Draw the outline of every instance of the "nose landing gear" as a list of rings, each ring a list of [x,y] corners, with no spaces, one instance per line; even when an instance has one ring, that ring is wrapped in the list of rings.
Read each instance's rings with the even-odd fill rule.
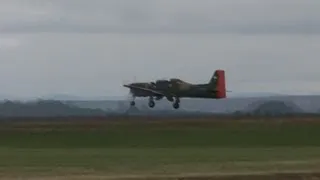
[[[136,102],[135,104],[135,96],[133,95],[129,97],[130,99],[130,106],[135,106]]]

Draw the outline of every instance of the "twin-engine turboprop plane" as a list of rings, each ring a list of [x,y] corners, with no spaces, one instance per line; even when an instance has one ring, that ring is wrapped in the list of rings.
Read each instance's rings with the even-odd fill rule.
[[[132,96],[131,106],[135,106],[135,97],[149,97],[149,102],[148,104],[152,109],[155,105],[154,99],[159,100],[165,97],[168,101],[173,102],[173,108],[177,109],[179,108],[180,98],[196,98],[219,99],[226,98],[226,93],[225,70],[216,70],[210,80],[207,84],[193,84],[174,78],[167,80],[158,80],[154,82],[149,83],[139,82],[128,84],[122,86],[129,88]]]

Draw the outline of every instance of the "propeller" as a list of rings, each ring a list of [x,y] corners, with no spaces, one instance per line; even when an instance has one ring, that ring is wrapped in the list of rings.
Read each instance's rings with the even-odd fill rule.
[[[127,95],[126,100],[131,101],[133,100],[133,95],[130,90]]]
[[[133,76],[132,79],[134,80],[129,81],[131,80],[122,80],[122,84],[124,85],[125,84],[130,84],[134,82],[136,82],[136,76]],[[127,100],[132,101],[133,99],[133,95],[131,91],[130,89],[126,97]]]

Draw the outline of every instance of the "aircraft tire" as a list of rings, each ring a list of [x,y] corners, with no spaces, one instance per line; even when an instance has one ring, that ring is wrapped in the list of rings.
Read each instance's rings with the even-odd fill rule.
[[[155,102],[151,100],[151,102],[150,100],[148,104],[150,108],[153,108],[155,106]]]
[[[135,101],[131,101],[130,104],[131,106],[135,106]]]
[[[180,103],[175,102],[174,104],[173,102],[173,107],[174,109],[178,109],[180,105],[178,104]]]

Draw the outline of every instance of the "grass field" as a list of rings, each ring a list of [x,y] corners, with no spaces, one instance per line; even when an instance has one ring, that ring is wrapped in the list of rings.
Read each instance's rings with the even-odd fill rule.
[[[26,122],[18,122],[14,123],[7,121],[0,123],[0,177],[34,177],[49,179],[54,176],[60,176],[69,179],[78,177],[95,179],[108,178],[117,178],[129,176],[140,177],[152,176],[156,177],[163,176],[167,179],[171,176],[195,176],[249,173],[249,174],[275,172],[320,171],[320,121],[308,119],[236,120],[207,119],[177,119],[169,120],[143,119],[115,120],[111,121],[90,119],[86,120],[52,122],[48,121]]]

